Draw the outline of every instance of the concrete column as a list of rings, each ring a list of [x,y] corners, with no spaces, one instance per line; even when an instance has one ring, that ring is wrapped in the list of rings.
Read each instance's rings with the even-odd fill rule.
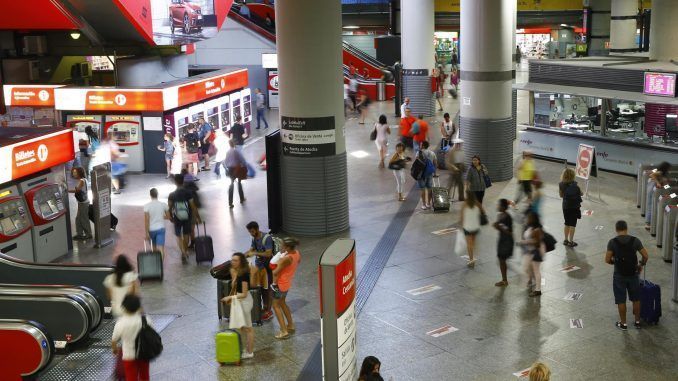
[[[401,54],[403,66],[403,97],[410,97],[410,106],[413,115],[433,116],[434,112],[434,100],[431,90],[431,80],[430,76],[434,67],[434,59],[435,53],[433,41],[434,37],[434,0],[401,0]]]
[[[489,170],[491,177],[497,181],[509,180],[513,175],[512,160],[513,152],[512,83],[512,57],[513,53],[512,38],[513,19],[512,12],[514,0],[461,0],[461,35],[463,39],[461,46],[461,94],[460,107],[461,113],[460,124],[466,160],[469,164],[473,155],[479,155]]]
[[[638,0],[613,0],[611,4],[610,33],[610,53],[625,53],[638,51],[638,45],[636,42],[637,20],[638,12]]]
[[[592,13],[590,29],[591,29],[588,54],[590,56],[604,56],[609,54],[609,49],[605,48],[605,43],[610,40],[610,24],[611,0],[584,0],[584,6],[590,7]]]
[[[513,62],[519,65],[520,64],[517,60],[517,56],[516,52],[517,42],[516,32],[517,28],[517,1],[511,1],[510,4],[512,8],[511,10],[512,16],[512,52]]]
[[[348,205],[347,168],[344,129],[341,17],[341,2],[337,0],[287,0],[275,2],[280,100],[281,133],[283,154],[281,163],[282,179],[283,230],[293,234],[309,236],[321,236],[343,231],[348,228]]]
[[[678,2],[674,0],[652,0],[652,5],[650,33],[650,59],[663,61],[678,60],[678,43],[676,39],[678,36],[678,23],[675,21],[678,20]]]

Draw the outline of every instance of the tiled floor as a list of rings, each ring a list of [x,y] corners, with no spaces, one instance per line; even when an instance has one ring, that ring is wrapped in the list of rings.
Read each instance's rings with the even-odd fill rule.
[[[436,236],[430,232],[457,224],[459,205],[455,203],[450,213],[436,214],[415,209],[358,321],[359,358],[373,354],[381,360],[385,380],[516,380],[514,374],[540,359],[552,368],[555,380],[678,380],[678,305],[669,299],[670,265],[661,261],[653,241],[645,231],[634,201],[635,179],[603,172],[593,183],[594,197],[582,206],[595,212],[580,221],[576,238],[580,244],[575,251],[559,246],[542,264],[545,277],[544,295],[539,299],[527,298],[518,251],[509,264],[510,285],[502,290],[493,285],[500,277],[495,255],[496,232],[485,226],[479,237],[479,261],[474,270],[466,268],[465,261],[453,253],[453,235]],[[319,339],[320,334],[316,268],[320,254],[337,236],[357,239],[358,267],[363,265],[398,210],[392,173],[377,168],[376,149],[368,137],[372,126],[350,119],[346,123],[348,155],[351,230],[328,238],[302,238],[302,261],[289,301],[299,330],[290,340],[275,341],[276,323],[271,322],[256,328],[255,358],[238,367],[220,367],[214,360],[213,335],[225,325],[217,320],[215,282],[208,274],[208,265],[180,264],[175,243],[169,242],[165,282],[142,285],[144,307],[151,313],[181,315],[162,332],[166,352],[150,367],[154,380],[295,380]],[[632,233],[642,239],[651,254],[647,277],[663,287],[663,318],[658,326],[620,332],[613,327],[617,315],[611,292],[612,267],[602,262],[607,240],[614,236],[613,221],[623,218],[629,222]],[[261,171],[256,178],[245,182],[247,202],[230,211],[227,207],[227,181],[217,181],[211,173],[201,173],[200,185],[209,233],[213,238],[218,262],[226,260],[232,252],[248,248],[249,238],[244,225],[252,219],[266,225],[265,174]],[[130,176],[130,187],[113,199],[113,209],[120,219],[114,245],[100,251],[80,246],[68,260],[89,263],[110,263],[114,254],[125,253],[133,257],[142,245],[142,204],[146,202],[148,187],[156,186],[164,199],[174,187],[160,175]],[[562,220],[556,184],[563,165],[539,160],[537,166],[546,184],[543,211],[546,229],[562,241]],[[490,209],[499,197],[513,198],[517,184],[513,182],[497,183],[488,191],[485,204]],[[253,142],[245,151],[250,161],[260,156],[264,149],[260,131],[255,131]],[[370,112],[372,121],[382,110],[395,125],[392,103],[377,103]],[[459,330],[436,338],[425,333],[447,324]],[[440,286],[436,291],[414,296],[406,291],[429,285]],[[584,293],[580,301],[564,301],[562,296],[572,291]],[[583,329],[569,328],[569,318],[583,318]],[[458,109],[458,102],[445,98],[446,110],[453,114]],[[568,273],[558,271],[570,263],[582,269]],[[520,102],[519,120],[526,116],[524,102]],[[360,159],[350,153],[365,151],[370,155]],[[595,193],[600,186],[601,200]]]

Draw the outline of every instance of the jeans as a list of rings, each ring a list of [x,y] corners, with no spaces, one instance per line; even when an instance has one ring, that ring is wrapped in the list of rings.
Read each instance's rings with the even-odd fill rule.
[[[264,108],[257,108],[257,128],[258,130],[261,126],[261,120],[263,119],[265,125],[265,129],[269,127],[264,114],[265,110]]]
[[[394,175],[396,179],[397,194],[398,193],[403,193],[404,191],[404,186],[406,179],[405,170],[403,169],[399,169],[401,170],[393,170]]]
[[[84,202],[78,202],[77,214],[75,222],[76,228],[76,234],[80,236],[84,236],[91,237],[92,233],[88,213],[89,206],[90,204],[88,200]]]
[[[234,177],[231,177],[231,183],[229,186],[228,194],[229,206],[234,204],[233,203],[234,184],[237,182],[239,198],[242,203],[245,199],[241,181]]]

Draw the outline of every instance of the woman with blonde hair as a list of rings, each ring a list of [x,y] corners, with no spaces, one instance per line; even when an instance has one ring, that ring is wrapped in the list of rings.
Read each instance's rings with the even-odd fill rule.
[[[564,240],[563,245],[573,247],[577,246],[577,242],[573,242],[577,220],[581,218],[581,212],[582,192],[575,180],[575,174],[574,170],[570,168],[566,168],[561,175],[561,181],[559,184],[559,192],[560,196],[563,200],[562,205],[564,220]]]
[[[545,363],[537,362],[532,365],[528,376],[530,381],[550,381],[551,373],[549,368]]]

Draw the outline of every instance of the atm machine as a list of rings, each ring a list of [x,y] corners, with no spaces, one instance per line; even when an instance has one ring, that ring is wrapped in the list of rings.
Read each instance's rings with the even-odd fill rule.
[[[35,262],[42,263],[50,262],[68,253],[68,240],[67,227],[68,223],[64,201],[65,196],[61,186],[54,179],[53,174],[47,173],[19,182],[19,189],[23,196],[33,223],[32,232],[33,253]]]
[[[32,225],[30,217],[23,198],[22,198],[16,185],[12,185],[0,190],[0,253],[25,261],[32,262],[34,261],[33,245],[31,237],[31,229]]]
[[[104,132],[112,140],[118,144],[121,153],[127,154],[127,158],[123,160],[127,165],[128,170],[134,172],[144,172],[144,165],[141,118],[137,115],[108,115],[105,117]]]
[[[193,123],[198,123],[198,122],[201,117],[205,119],[205,105],[201,103],[190,107],[188,109],[190,117],[190,122]]]
[[[230,122],[235,123],[238,117],[242,117],[243,115],[241,108],[242,101],[240,92],[237,92],[230,94],[231,106],[231,115],[232,117]],[[242,119],[241,122],[242,124]]]
[[[662,256],[665,262],[671,262],[672,260],[676,230],[676,224],[678,224],[678,205],[668,205],[662,212],[664,213],[663,240],[662,251]]]
[[[225,96],[220,98],[219,97],[220,107],[219,105],[220,115],[220,128],[225,131],[229,130],[231,125],[230,110],[230,96]]]

